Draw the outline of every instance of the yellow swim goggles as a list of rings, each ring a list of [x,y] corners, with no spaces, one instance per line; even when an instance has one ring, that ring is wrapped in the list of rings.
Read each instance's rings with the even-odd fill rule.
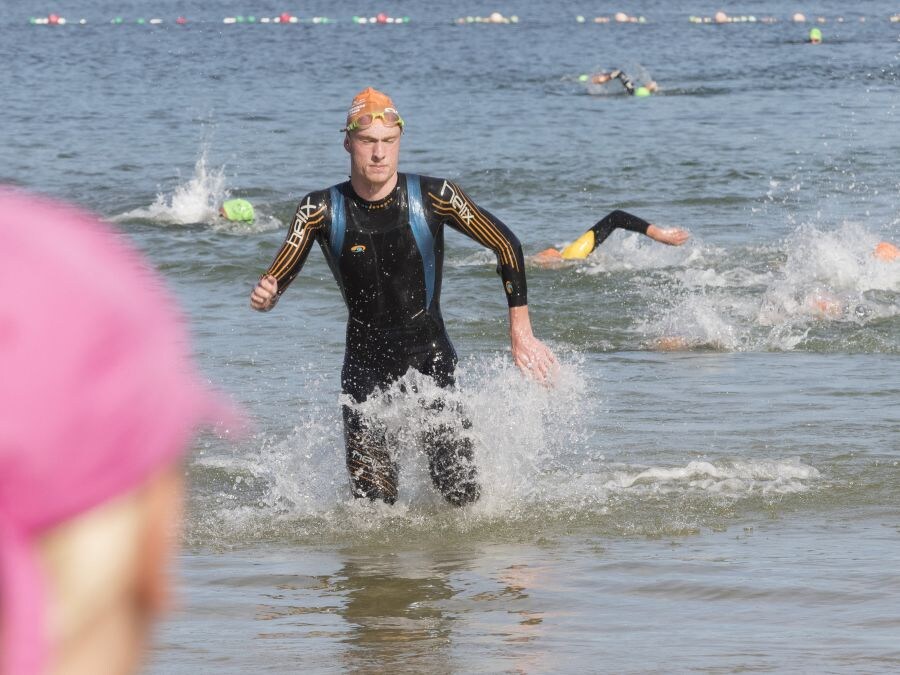
[[[400,126],[402,131],[405,123],[396,110],[392,108],[386,108],[383,111],[374,113],[366,113],[360,116],[340,131],[345,132],[351,132],[360,129],[366,129],[372,126],[376,119],[381,119],[385,127],[389,127]]]

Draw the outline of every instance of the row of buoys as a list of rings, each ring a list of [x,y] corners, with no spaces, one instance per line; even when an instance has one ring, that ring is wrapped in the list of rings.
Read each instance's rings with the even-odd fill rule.
[[[55,14],[51,14],[46,17],[33,17],[29,18],[29,23],[33,25],[65,25],[70,22],[64,17]],[[158,18],[152,18],[148,19],[140,17],[134,20],[134,23],[141,25],[159,25],[165,23],[164,19]],[[115,25],[120,25],[126,23],[122,17],[116,16],[108,22]],[[173,22],[182,26],[187,23],[187,19],[181,15]],[[73,23],[85,26],[88,22],[84,17]]]
[[[646,17],[629,15],[623,12],[618,12],[611,17],[609,16],[600,16],[594,17],[591,21],[594,23],[602,24],[611,23],[646,23],[647,21]],[[582,14],[575,17],[577,23],[586,23],[588,20]]]
[[[303,19],[286,12],[274,17],[236,16],[225,17],[221,22],[225,24],[299,24],[326,24],[335,23],[339,20],[320,16]],[[700,24],[762,23],[767,24],[776,23],[780,20],[773,16],[733,15],[720,11],[711,16],[688,16],[689,23]],[[519,24],[519,16],[505,16],[497,11],[485,17],[477,16],[460,17],[455,20],[455,24]],[[599,16],[589,19],[581,15],[575,17],[576,23],[647,23],[647,17],[629,15],[623,12],[619,12],[611,16]],[[353,16],[351,21],[356,24],[410,24],[410,16],[392,17],[384,13],[380,13],[374,16]],[[43,17],[30,17],[29,23],[35,25],[64,25],[71,23],[64,17],[53,13]],[[140,17],[127,22],[120,16],[116,16],[108,22],[117,25],[128,23],[155,25],[166,23],[165,19]],[[797,23],[813,22],[823,24],[828,22],[827,17],[819,16],[808,19],[803,13],[797,12],[790,17],[790,21]],[[187,24],[188,20],[183,16],[179,16],[173,22],[179,25]],[[900,13],[889,16],[889,21],[893,23],[900,22]],[[88,23],[87,19],[83,18],[72,22],[83,26]],[[832,20],[840,24],[846,20],[842,15]],[[864,22],[868,19],[864,16],[858,16],[858,22]]]
[[[240,15],[232,17],[225,17],[222,21],[225,25],[240,24],[253,24],[257,23],[264,24],[295,24],[299,23],[324,24],[335,23],[335,20],[327,17],[312,17],[308,19],[304,19],[288,14],[283,14],[277,17],[264,17],[258,18],[252,15],[244,16]]]
[[[484,23],[491,24],[514,24],[519,22],[518,16],[512,15],[508,17],[498,12],[494,12],[487,17],[475,16],[469,16],[457,18],[455,23],[460,24]]]
[[[718,12],[712,17],[688,16],[689,22],[697,24],[713,24],[736,23],[761,23],[770,24],[778,22],[774,17],[766,16],[757,18],[756,16],[752,15],[731,16],[727,15],[723,12]]]
[[[402,24],[409,23],[411,19],[407,16],[401,17],[390,17],[383,13],[380,13],[374,17],[356,16],[352,16],[352,21],[357,24]]]
[[[760,23],[773,24],[779,21],[776,17],[770,16],[757,17],[753,15],[729,15],[722,11],[718,11],[712,16],[689,16],[688,19],[691,23],[706,24],[749,23]],[[790,21],[796,23],[816,22],[822,24],[827,23],[828,19],[823,16],[819,16],[808,19],[805,14],[797,12],[790,17]],[[834,21],[838,23],[843,23],[846,19],[842,16],[834,17]],[[866,16],[859,16],[858,19],[861,23],[866,21]]]
[[[241,15],[225,17],[221,22],[227,25],[238,24],[296,24],[300,23],[315,24],[325,24],[334,23],[338,20],[327,17],[318,16],[303,19],[286,12],[274,17],[257,17],[253,15]],[[353,16],[351,20],[356,24],[403,24],[410,23],[410,16],[393,17],[380,13],[372,17],[360,16]],[[35,25],[65,25],[70,23],[66,18],[55,14],[51,14],[45,17],[30,17],[29,23]],[[148,19],[141,17],[128,22],[143,25],[159,25],[167,22],[160,18],[152,18]],[[108,22],[115,25],[121,25],[127,22],[119,15]],[[188,24],[188,20],[184,16],[180,16],[173,22],[180,25]],[[89,22],[83,18],[73,23],[85,25]]]

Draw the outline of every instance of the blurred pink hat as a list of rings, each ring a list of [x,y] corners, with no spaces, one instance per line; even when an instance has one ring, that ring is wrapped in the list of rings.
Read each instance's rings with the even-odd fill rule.
[[[132,490],[184,452],[198,424],[234,420],[231,409],[212,394],[193,364],[184,324],[157,274],[112,230],[84,211],[0,187],[0,631],[0,673],[20,675],[42,672],[48,658],[44,627],[44,585],[35,550],[36,539],[46,530],[117,495]]]

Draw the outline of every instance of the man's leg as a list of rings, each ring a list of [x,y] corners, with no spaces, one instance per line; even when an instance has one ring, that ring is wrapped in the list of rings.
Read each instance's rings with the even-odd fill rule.
[[[474,502],[480,497],[480,486],[477,480],[477,470],[474,460],[473,442],[465,432],[473,426],[457,404],[450,404],[453,420],[447,420],[445,411],[447,404],[441,399],[437,399],[427,406],[428,410],[433,410],[438,413],[442,419],[429,426],[423,434],[423,442],[429,461],[429,468],[432,481],[447,501],[456,506],[460,506]]]
[[[365,416],[345,405],[343,411],[347,466],[350,477],[351,489],[354,497],[381,500],[392,505],[397,501],[399,467],[391,456],[386,428],[373,419]]]

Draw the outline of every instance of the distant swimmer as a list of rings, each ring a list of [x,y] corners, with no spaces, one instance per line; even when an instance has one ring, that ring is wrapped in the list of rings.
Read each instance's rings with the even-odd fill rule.
[[[561,250],[549,248],[538,253],[531,258],[532,262],[540,266],[551,266],[562,261],[584,259],[609,237],[615,229],[622,229],[643,234],[654,240],[668,245],[681,246],[691,237],[687,231],[679,228],[661,228],[622,210],[615,210],[596,223],[574,242]]]
[[[600,73],[596,73],[590,76],[584,75],[579,78],[582,81],[587,81],[591,84],[599,85],[606,84],[614,80],[619,80],[626,91],[630,95],[641,97],[648,96],[658,90],[658,86],[656,82],[651,79],[646,85],[635,86],[634,82],[622,71],[617,69],[612,71]]]
[[[219,212],[222,217],[230,221],[251,223],[255,220],[255,215],[253,207],[251,203],[244,199],[237,198],[226,200],[221,206]]]
[[[882,261],[897,261],[900,257],[900,248],[890,242],[884,241],[877,244],[873,252],[873,256]]]
[[[438,389],[454,390],[457,355],[448,336],[440,308],[445,232],[455,230],[494,252],[509,312],[511,349],[514,362],[527,375],[548,384],[559,364],[550,350],[534,336],[528,312],[524,258],[520,242],[504,223],[471,200],[456,183],[445,179],[397,172],[404,121],[388,96],[369,87],[354,97],[346,117],[343,146],[350,155],[350,180],[303,197],[281,247],[251,293],[251,308],[264,312],[271,310],[302,268],[314,243],[318,243],[341,291],[348,310],[345,357],[341,376],[346,460],[353,496],[393,504],[398,498],[399,469],[391,443],[393,433],[378,413],[360,409],[359,404],[392,386],[411,369],[430,378]],[[469,421],[458,403],[440,393],[423,403],[428,427],[420,436],[434,484],[449,503],[460,506],[476,501],[480,493]]]
[[[822,31],[818,28],[813,28],[809,31],[809,35],[808,42],[811,44],[820,44],[823,38]]]

